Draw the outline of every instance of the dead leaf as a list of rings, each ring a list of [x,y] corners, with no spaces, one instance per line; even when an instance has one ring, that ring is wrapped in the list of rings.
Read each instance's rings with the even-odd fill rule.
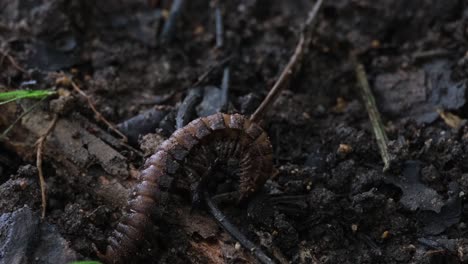
[[[465,120],[461,119],[460,117],[456,115],[439,108],[437,111],[439,115],[444,121],[447,125],[451,127],[451,128],[458,129],[465,123]]]

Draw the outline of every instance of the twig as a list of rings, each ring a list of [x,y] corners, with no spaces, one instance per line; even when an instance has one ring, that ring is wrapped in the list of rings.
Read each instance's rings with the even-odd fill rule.
[[[443,57],[447,56],[451,54],[450,51],[443,49],[433,49],[435,50],[431,50],[414,52],[411,57],[413,61],[419,61],[432,59],[438,57]]]
[[[215,11],[215,15],[216,25],[215,23],[216,31],[216,46],[218,49],[222,48],[224,40],[223,37],[223,22],[221,10],[218,3],[216,6]]]
[[[144,112],[122,122],[116,125],[121,132],[127,136],[129,144],[137,145],[140,135],[145,135],[153,132],[158,128],[160,123],[167,114],[168,114],[169,110],[164,108],[158,107],[152,107],[152,108]]]
[[[42,167],[42,158],[44,145],[46,141],[47,136],[50,134],[58,120],[58,116],[59,115],[55,114],[53,119],[49,125],[49,126],[43,135],[42,134],[36,142],[37,148],[36,157],[37,155],[36,163],[36,167],[37,165],[40,186],[42,203],[41,218],[44,219],[47,204],[46,191],[46,184],[44,178]]]
[[[311,30],[312,25],[315,23],[317,15],[319,11],[322,4],[323,0],[318,0],[309,14],[303,29],[300,35],[298,43],[293,54],[288,63],[281,73],[279,78],[276,82],[273,87],[270,91],[267,96],[253,114],[250,119],[251,121],[256,122],[260,121],[263,117],[263,116],[271,106],[276,99],[280,93],[286,86],[290,79],[290,78],[294,71],[293,70],[294,66],[298,64],[299,60],[301,59],[305,49],[310,42],[309,35],[307,31]]]
[[[173,37],[173,33],[176,22],[180,14],[184,4],[184,0],[173,0],[168,18],[164,24],[161,34],[161,41],[162,43],[166,43],[171,41]]]
[[[229,86],[230,74],[230,70],[229,66],[224,67],[222,83],[221,85],[222,95],[221,101],[223,104],[221,108],[223,111],[227,111],[229,107]]]
[[[219,50],[223,50],[224,36],[224,29],[223,18],[221,10],[220,4],[217,0],[215,8],[215,16],[216,24],[215,22],[216,34],[216,46]],[[229,106],[228,100],[229,88],[230,74],[230,70],[229,65],[225,64],[223,72],[223,76],[221,86],[222,93],[221,102],[222,103],[221,110],[223,111],[227,111]]]
[[[351,61],[354,63],[355,67],[356,76],[362,97],[371,122],[374,134],[375,135],[380,152],[381,157],[384,163],[384,171],[388,170],[390,165],[390,156],[388,152],[388,138],[385,131],[384,126],[382,122],[380,114],[376,105],[375,99],[370,89],[365,69],[363,65],[359,63],[355,55],[351,53]]]
[[[116,133],[122,138],[123,142],[127,142],[128,141],[127,137],[116,128],[116,126],[111,123],[105,118],[102,115],[96,108],[93,99],[84,92],[79,87],[74,81],[70,79],[70,83],[75,91],[77,92],[87,100],[89,106],[95,114],[97,120],[102,122],[106,124],[110,129]],[[69,77],[64,77],[67,78]]]
[[[183,127],[192,120],[192,118],[194,114],[196,105],[199,103],[203,96],[203,94],[200,88],[194,88],[189,91],[180,106],[177,112],[176,121],[176,128],[179,129]]]
[[[49,97],[44,97],[27,109],[9,126],[4,130],[0,136],[0,140],[1,140],[5,139],[10,130],[16,125],[18,121],[19,121],[37,107],[42,102]]]
[[[209,211],[221,226],[231,235],[237,240],[238,240],[240,244],[251,252],[261,263],[266,264],[274,264],[275,262],[269,257],[258,247],[241,233],[225,216],[211,199],[208,193],[204,191],[203,196],[204,201],[208,207]]]

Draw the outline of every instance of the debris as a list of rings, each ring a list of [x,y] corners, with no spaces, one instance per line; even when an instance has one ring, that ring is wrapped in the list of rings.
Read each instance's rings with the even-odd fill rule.
[[[387,230],[383,232],[381,236],[381,239],[384,240],[388,238],[389,238],[390,234],[391,233]]]
[[[458,185],[454,182],[449,184],[449,197],[442,207],[439,213],[432,211],[425,211],[421,212],[421,221],[424,225],[424,232],[428,235],[437,235],[443,232],[448,228],[455,224],[459,223],[461,218],[462,212],[462,205],[459,193],[459,189]]]
[[[200,117],[208,116],[221,111],[226,104],[227,102],[227,98],[225,95],[224,91],[216,87],[212,86],[207,86],[202,90],[204,90],[204,94],[203,99],[200,104],[197,108],[197,112]]]
[[[202,98],[202,92],[200,88],[192,88],[194,89],[190,89],[183,101],[179,107],[177,112],[176,121],[176,128],[179,129],[183,127],[188,124],[191,120],[195,119],[195,108]]]
[[[457,83],[451,79],[451,64],[445,60],[436,60],[436,61],[424,64],[422,69],[411,69],[407,71],[402,70],[392,73],[382,73],[377,76],[375,82],[375,90],[378,101],[382,111],[396,117],[400,117],[404,119],[413,119],[420,123],[430,123],[437,119],[438,115],[435,109],[440,108],[447,110],[457,110],[465,104],[465,96],[466,84],[462,81]]]
[[[456,115],[449,112],[447,112],[441,109],[437,109],[437,111],[440,116],[444,121],[447,125],[454,129],[458,129],[457,130],[463,125],[466,123],[466,120],[461,119],[460,117]]]
[[[14,263],[23,264],[36,262],[41,264],[66,263],[76,260],[77,254],[69,248],[67,241],[59,234],[56,228],[46,223],[41,223],[40,218],[33,213],[29,207],[24,207],[11,213],[7,213],[0,215],[0,232],[3,236],[0,236],[0,263]]]
[[[352,148],[350,145],[346,144],[340,144],[337,150],[338,155],[339,154],[343,154],[345,155],[351,153],[353,149]]]
[[[344,98],[340,97],[339,96],[336,100],[336,104],[337,105],[333,106],[332,111],[336,113],[344,113],[348,105],[348,103]]]
[[[145,157],[155,153],[161,144],[166,138],[165,138],[160,135],[156,133],[147,133],[149,134],[144,135],[141,140],[140,148],[144,153]]]
[[[164,117],[168,114],[168,109],[162,107],[158,107],[156,106],[144,112],[122,122],[117,125],[117,129],[123,133],[128,139],[129,145],[136,146],[140,137],[146,134],[154,132],[160,125],[160,123]]]
[[[410,160],[405,162],[401,176],[392,176],[387,178],[389,182],[399,187],[403,193],[400,202],[405,208],[411,211],[424,210],[432,211],[436,213],[440,213],[444,203],[442,196],[437,193],[436,191],[422,183],[420,177],[421,168],[423,163],[419,161]]]
[[[120,178],[125,178],[129,175],[127,164],[125,157],[90,132],[83,128],[85,118],[81,118],[77,117],[73,118],[69,121],[65,119],[59,119],[55,127],[53,141],[48,141],[45,155],[53,159],[58,170],[62,169],[66,169],[68,177],[73,175],[78,176],[83,172],[83,169],[89,168],[94,164],[98,164],[105,172]],[[34,135],[40,136],[47,128],[50,121],[46,120],[47,113],[40,111],[35,111],[23,119],[22,125]],[[24,142],[28,142],[28,139],[21,138]],[[53,143],[53,146],[47,146]]]

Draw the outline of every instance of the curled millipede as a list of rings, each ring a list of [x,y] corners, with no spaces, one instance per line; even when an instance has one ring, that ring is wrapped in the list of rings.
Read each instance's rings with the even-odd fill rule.
[[[146,160],[140,175],[140,181],[135,187],[125,209],[120,221],[108,239],[108,245],[105,254],[100,256],[106,263],[120,263],[124,261],[137,251],[138,242],[144,239],[145,230],[152,224],[151,216],[159,204],[161,192],[168,191],[172,181],[166,179],[182,180],[189,186],[192,191],[204,180],[202,176],[214,166],[219,166],[215,162],[224,165],[234,163],[240,196],[242,200],[248,197],[263,185],[270,175],[273,167],[272,158],[272,147],[267,135],[260,126],[241,115],[237,114],[232,115],[219,113],[206,117],[199,118],[173,133],[171,137],[162,143],[158,150]]]

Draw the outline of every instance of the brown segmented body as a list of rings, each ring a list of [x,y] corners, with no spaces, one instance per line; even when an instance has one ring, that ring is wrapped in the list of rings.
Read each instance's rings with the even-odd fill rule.
[[[119,263],[123,262],[136,252],[140,241],[144,239],[145,230],[152,224],[151,216],[159,204],[161,191],[169,191],[171,180],[164,180],[164,178],[184,181],[190,186],[200,181],[200,177],[212,166],[215,160],[225,164],[233,161],[237,164],[239,183],[239,190],[242,198],[246,198],[261,187],[272,173],[272,148],[267,135],[261,127],[239,114],[230,115],[218,113],[207,117],[197,119],[173,133],[145,163],[141,172],[140,181],[135,187],[119,223],[116,228],[108,239],[109,244],[102,259],[108,263]]]

